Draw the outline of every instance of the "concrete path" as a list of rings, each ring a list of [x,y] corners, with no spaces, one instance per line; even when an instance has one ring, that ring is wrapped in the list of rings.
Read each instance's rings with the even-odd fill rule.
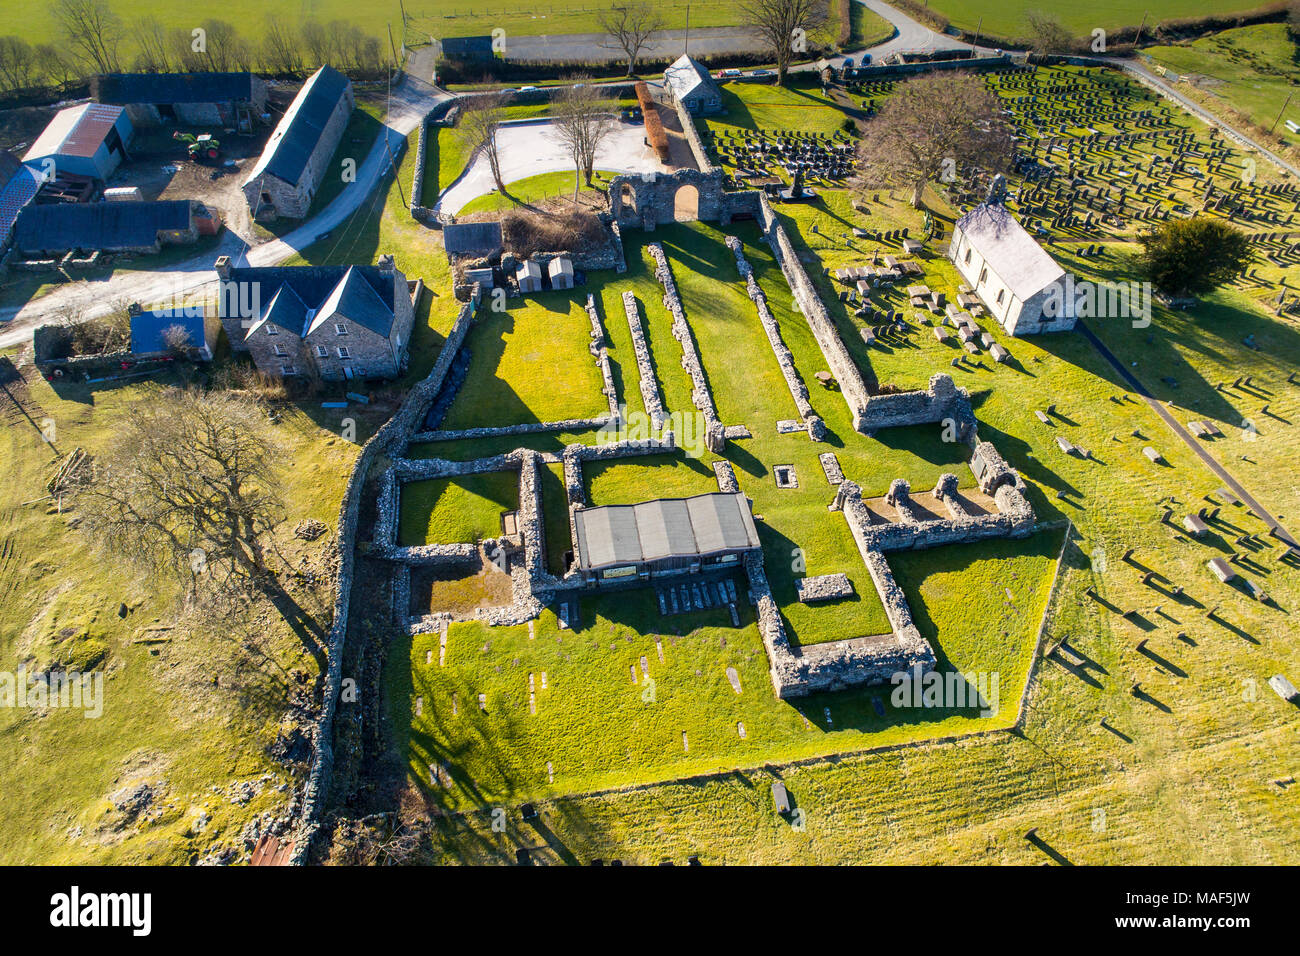
[[[573,162],[556,135],[549,120],[540,119],[526,122],[503,124],[496,137],[503,181],[507,184],[532,176],[554,172],[573,172]],[[656,155],[644,142],[644,130],[640,123],[630,124],[617,121],[615,131],[600,145],[594,167],[619,173],[638,173],[665,170]],[[494,191],[495,183],[486,153],[476,152],[465,172],[440,195],[433,209],[453,215],[474,199]]]
[[[1174,434],[1197,455],[1206,466],[1262,521],[1266,524],[1277,538],[1292,548],[1300,548],[1293,535],[1248,492],[1171,413],[1164,403],[1153,397],[1143,384],[1130,371],[1084,323],[1080,322],[1075,327],[1093,346],[1096,350],[1119,374],[1132,390],[1138,394],[1162,419]]]
[[[160,270],[120,270],[102,281],[78,281],[61,285],[19,308],[0,309],[0,348],[29,341],[32,329],[67,310],[78,310],[84,318],[94,318],[110,312],[122,301],[148,303],[184,301],[188,297],[210,295],[215,289],[214,260],[221,255],[230,255],[236,263],[266,267],[279,263],[341,225],[379,185],[390,166],[389,147],[395,156],[403,140],[416,128],[425,114],[449,94],[411,75],[393,90],[384,130],[358,169],[356,181],[347,184],[337,197],[316,216],[283,237],[250,247],[231,232],[224,233],[216,251]]]

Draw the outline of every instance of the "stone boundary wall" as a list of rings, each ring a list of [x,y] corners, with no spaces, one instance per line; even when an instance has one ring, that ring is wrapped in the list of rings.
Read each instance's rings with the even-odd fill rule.
[[[671,269],[661,245],[657,243],[649,243],[646,247],[656,264],[655,273],[665,291],[664,304],[673,317],[672,332],[682,347],[682,365],[693,381],[692,401],[705,418],[705,443],[709,450],[717,454],[721,453],[725,444],[724,431],[711,395],[700,358],[676,288]]]
[[[777,322],[770,310],[765,294],[755,279],[752,268],[745,257],[741,240],[734,236],[726,236],[725,243],[735,256],[738,272],[746,284],[748,295],[755,305],[761,323],[801,418],[807,423],[811,434],[821,422],[811,405],[808,389],[799,374],[791,352],[784,342]],[[820,429],[822,438],[826,431],[822,424]]]
[[[712,174],[716,168],[709,159],[707,152],[700,137],[692,115],[679,99],[674,105],[682,128],[684,137],[695,159],[700,172],[707,174]]]
[[[607,342],[603,325],[596,304],[594,294],[589,293],[585,306],[591,327],[589,349],[595,357],[603,380],[602,393],[607,397],[610,419],[617,419],[619,415],[618,397],[607,352]]]
[[[459,107],[459,97],[454,97],[437,103],[423,118],[418,128],[417,149],[410,200],[409,212],[416,220],[426,224],[437,223],[436,217],[430,208],[422,206],[419,201],[422,196],[427,160],[427,153],[432,124]]]
[[[951,377],[945,373],[936,373],[931,376],[926,390],[894,393],[871,396],[861,412],[861,430],[870,433],[879,429],[919,424],[938,423],[951,418],[957,426],[957,438],[971,445],[976,425],[967,394],[963,390],[956,387]]]
[[[637,306],[635,293],[630,290],[622,292],[622,299],[630,331],[639,374],[639,386],[644,408],[656,430],[660,429],[667,418],[659,390],[653,359],[647,344]]]
[[[613,416],[603,415],[592,418],[545,422],[523,423],[514,425],[451,430],[438,430],[415,433],[409,437],[412,443],[429,443],[456,440],[489,438],[570,431],[578,432],[605,427],[617,419],[617,410]]]
[[[361,494],[371,465],[379,453],[393,455],[405,447],[408,435],[427,412],[473,319],[480,291],[476,285],[473,298],[463,306],[438,358],[428,376],[412,388],[398,410],[364,445],[349,477],[340,507],[335,540],[333,545],[337,567],[334,577],[335,593],[332,624],[326,640],[328,663],[322,691],[321,709],[314,735],[314,756],[304,789],[301,818],[295,836],[292,863],[299,866],[305,863],[319,825],[319,818],[333,767],[333,723],[342,682],[343,650],[347,632]]]
[[[844,515],[864,560],[869,552],[889,552],[903,550],[921,550],[948,544],[968,543],[992,537],[1025,537],[1034,530],[1035,515],[1028,501],[1017,487],[1006,485],[999,488],[994,499],[999,510],[993,514],[968,515],[924,521],[911,520],[894,523],[872,523],[871,513],[862,502],[861,488],[855,483],[847,479],[840,485]]]
[[[802,265],[788,235],[765,195],[760,195],[758,202],[758,220],[791,290],[797,307],[808,323],[835,378],[852,416],[855,429],[861,431],[862,416],[870,396],[860,371],[850,356],[812,282]]]

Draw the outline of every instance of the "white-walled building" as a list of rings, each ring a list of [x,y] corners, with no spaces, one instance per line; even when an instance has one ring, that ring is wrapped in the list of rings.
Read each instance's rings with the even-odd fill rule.
[[[956,223],[948,255],[989,312],[1010,335],[1072,330],[1076,321],[1073,308],[1043,310],[1050,297],[1059,301],[1066,273],[1000,203],[985,203],[970,211]]]

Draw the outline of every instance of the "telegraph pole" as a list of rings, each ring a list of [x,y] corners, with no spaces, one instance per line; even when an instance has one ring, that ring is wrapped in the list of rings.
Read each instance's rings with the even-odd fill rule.
[[[1278,116],[1270,128],[1268,133],[1272,134],[1276,126],[1281,119],[1294,94],[1290,92],[1279,113]]]

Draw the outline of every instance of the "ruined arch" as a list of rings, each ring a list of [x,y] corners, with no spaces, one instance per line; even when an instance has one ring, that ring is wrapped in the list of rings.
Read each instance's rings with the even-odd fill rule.
[[[673,194],[673,222],[690,222],[699,219],[700,194],[698,189],[693,183],[683,183],[677,187]]]

